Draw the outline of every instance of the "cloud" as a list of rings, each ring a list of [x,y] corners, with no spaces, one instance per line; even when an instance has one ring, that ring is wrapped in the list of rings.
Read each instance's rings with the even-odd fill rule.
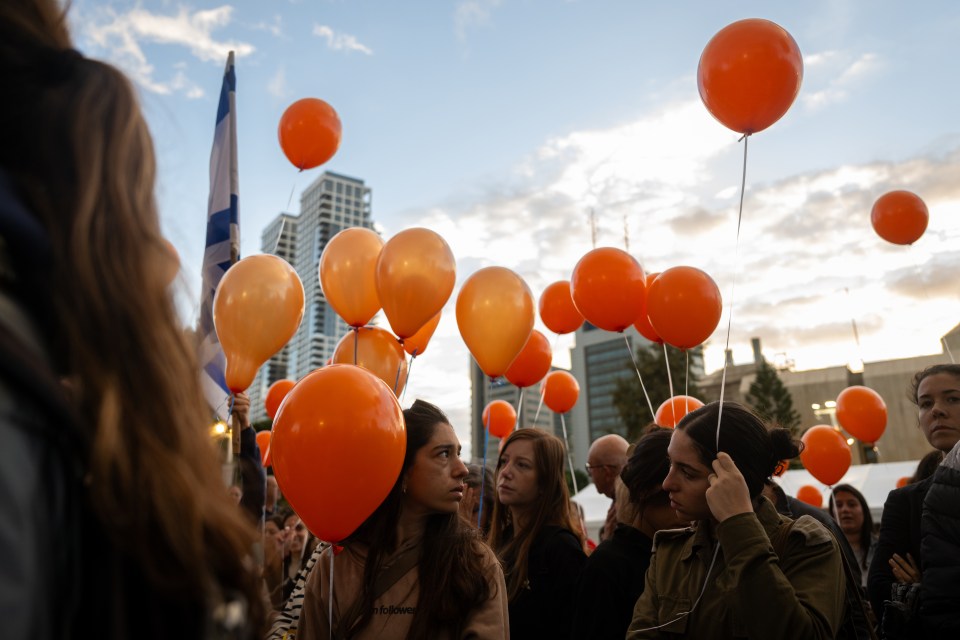
[[[367,46],[358,41],[356,37],[352,35],[344,33],[336,33],[330,26],[315,24],[313,28],[313,35],[320,37],[326,40],[328,48],[335,51],[345,51],[349,52],[354,51],[369,55],[373,55],[373,50]]]
[[[149,91],[162,94],[181,92],[188,97],[200,97],[204,92],[180,70],[169,80],[160,80],[155,77],[156,68],[149,61],[143,49],[144,43],[179,46],[186,49],[196,58],[205,62],[224,63],[230,50],[240,57],[248,55],[254,51],[253,45],[237,41],[219,41],[213,37],[212,32],[230,23],[233,7],[225,5],[214,9],[192,12],[182,6],[175,15],[161,15],[137,7],[125,13],[118,13],[111,7],[102,8],[91,14],[78,14],[78,32],[85,42],[129,73],[135,81]]]
[[[270,94],[278,98],[285,98],[292,94],[287,84],[285,72],[285,67],[281,65],[268,82],[267,89]]]
[[[881,68],[883,62],[876,54],[869,52],[861,54],[851,61],[851,57],[847,52],[829,51],[806,56],[804,60],[808,73],[807,81],[812,85],[821,87],[804,93],[801,99],[807,108],[814,110],[822,108],[828,105],[846,100],[851,89],[864,78],[868,77]]]
[[[502,4],[502,0],[461,0],[456,7],[454,14],[455,33],[461,41],[466,39],[466,32],[470,27],[487,26],[491,23],[491,15],[494,9]]]
[[[283,38],[284,36],[282,25],[282,16],[276,13],[272,22],[261,21],[252,26],[253,29],[265,31],[278,38]]]

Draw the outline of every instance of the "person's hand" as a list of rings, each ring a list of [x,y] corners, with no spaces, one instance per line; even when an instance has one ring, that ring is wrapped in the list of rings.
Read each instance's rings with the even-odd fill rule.
[[[233,413],[236,417],[240,425],[241,430],[245,430],[251,426],[249,419],[250,407],[250,400],[247,394],[242,392],[233,395]]]
[[[753,507],[745,480],[730,456],[724,452],[719,452],[712,465],[715,472],[708,476],[709,487],[706,491],[706,498],[709,509],[718,522],[722,522],[728,518],[739,514],[753,511]]]
[[[895,578],[898,582],[909,584],[920,582],[921,572],[911,554],[908,552],[906,560],[895,553],[889,561],[891,567]]]

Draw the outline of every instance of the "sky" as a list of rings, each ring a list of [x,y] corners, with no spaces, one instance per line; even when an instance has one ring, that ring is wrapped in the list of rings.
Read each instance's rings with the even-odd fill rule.
[[[430,348],[415,362],[406,399],[428,398],[446,409],[466,446],[469,441],[469,354],[458,334],[453,309],[460,284],[480,267],[500,264],[521,274],[537,299],[546,284],[569,277],[578,259],[592,248],[589,210],[596,211],[598,246],[626,246],[649,272],[686,264],[709,272],[724,294],[724,316],[706,346],[706,370],[721,367],[731,309],[729,344],[737,362],[751,361],[750,337],[760,336],[768,360],[793,360],[798,370],[940,352],[939,338],[960,321],[957,273],[960,266],[960,100],[955,63],[960,57],[960,4],[946,1],[916,5],[894,1],[826,0],[800,3],[505,0],[204,2],[74,0],[70,18],[79,50],[126,70],[137,85],[159,157],[158,195],[163,229],[181,255],[180,295],[185,322],[192,324],[198,306],[208,191],[208,166],[219,91],[228,50],[236,51],[242,255],[259,253],[261,230],[281,211],[299,212],[299,194],[325,169],[363,179],[373,190],[372,215],[386,239],[406,227],[425,226],[444,236],[458,261],[457,285]],[[773,20],[793,35],[804,57],[804,78],[798,98],[780,122],[750,138],[741,232],[736,236],[744,142],[709,115],[697,92],[697,64],[704,47],[717,30],[751,16]],[[303,96],[321,98],[337,109],[343,125],[342,147],[326,166],[299,174],[282,155],[275,132],[283,109]],[[930,208],[930,227],[912,247],[889,245],[870,228],[870,209],[878,196],[895,189],[912,190]],[[570,335],[556,340],[555,365],[569,366]],[[860,345],[854,341],[851,320],[858,324]]]

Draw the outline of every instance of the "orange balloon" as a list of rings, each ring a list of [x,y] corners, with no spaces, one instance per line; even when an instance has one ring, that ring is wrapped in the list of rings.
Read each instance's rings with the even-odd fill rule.
[[[404,350],[412,356],[416,357],[424,353],[440,321],[442,312],[438,312],[435,316],[424,325],[412,336],[404,340],[402,345]]]
[[[382,250],[377,266],[376,289],[385,314],[394,333],[403,340],[412,337],[442,309],[452,293],[456,278],[455,260],[452,252],[443,238],[431,230],[422,228],[413,228],[402,231],[386,242]]]
[[[900,245],[910,245],[917,241],[924,233],[927,227],[929,219],[929,213],[926,205],[922,199],[910,191],[899,190],[887,193],[880,197],[873,206],[871,213],[871,223],[877,234],[889,242]]]
[[[509,403],[503,400],[493,400],[485,408],[482,414],[482,419],[483,423],[488,429],[491,435],[500,438],[506,438],[515,428],[517,417],[516,411]]]
[[[288,160],[301,171],[316,167],[328,161],[337,151],[341,138],[341,123],[336,112],[328,103],[316,98],[304,98],[293,103],[285,111],[280,120],[278,131],[280,145]]]
[[[652,342],[661,345],[663,341],[650,323],[647,314],[647,297],[653,282],[660,273],[650,273],[646,275],[646,291],[641,305],[640,312],[634,324],[634,326],[639,333]]]
[[[356,327],[366,325],[380,309],[380,302],[377,296],[376,283],[377,264],[384,242],[376,232],[362,227],[351,227],[338,232],[327,244],[322,253],[319,265],[319,276],[323,294],[334,310],[349,326]]]
[[[862,386],[852,386],[843,390],[837,398],[836,411],[837,420],[846,431],[863,442],[874,443],[883,435],[887,422],[887,408],[881,396],[875,390]]]
[[[544,325],[554,333],[563,334],[575,331],[582,325],[584,319],[574,304],[572,297],[569,281],[561,280],[548,285],[541,295],[539,302],[539,313]]]
[[[402,392],[406,383],[408,367],[405,354],[397,339],[384,328],[369,326],[348,332],[337,344],[333,357],[333,363],[357,365],[371,372],[379,378],[399,396]],[[360,339],[356,349],[356,363],[354,359],[356,339]]]
[[[265,430],[266,431],[261,431],[256,434],[256,441],[260,450],[262,464],[265,468],[271,466],[271,459],[269,446],[271,439],[271,431]]]
[[[656,424],[661,427],[674,428],[686,414],[699,408],[704,406],[703,402],[690,396],[680,395],[671,398],[660,405],[656,412],[655,419]]]
[[[240,260],[223,275],[213,300],[213,319],[219,340],[226,357],[225,381],[232,393],[240,393],[249,387],[260,366],[276,353],[293,337],[300,325],[304,312],[304,288],[296,272],[284,259],[268,254],[259,254]]]
[[[264,400],[265,409],[268,416],[273,420],[284,398],[296,383],[294,380],[282,379],[275,382],[270,386]]]
[[[534,329],[531,333],[527,343],[505,373],[507,380],[516,386],[522,388],[531,386],[539,382],[549,372],[552,362],[552,350],[549,342],[543,334]]]
[[[541,392],[545,404],[553,411],[557,413],[564,413],[573,408],[577,401],[579,394],[579,385],[576,379],[569,372],[562,370],[556,370],[551,372],[545,377],[541,386]]]
[[[850,467],[852,456],[850,449],[840,432],[830,425],[818,425],[806,430],[801,439],[805,447],[800,455],[802,464],[817,480],[826,485],[833,485],[840,481]]]
[[[821,491],[817,488],[811,485],[804,485],[798,489],[796,496],[797,499],[816,508],[821,508],[823,504],[823,499]]]
[[[323,541],[338,542],[349,536],[380,504],[391,490],[399,476],[406,449],[406,432],[401,408],[393,392],[378,377],[359,367],[335,364],[314,371],[303,378],[290,393],[280,409],[275,421],[271,443],[274,473],[283,494],[311,532]]]
[[[901,488],[910,484],[911,478],[909,477],[901,477],[897,480],[896,484],[896,488]]]
[[[700,59],[698,70],[698,86],[700,95],[708,111],[723,125],[737,132],[749,135],[764,130],[782,117],[793,103],[799,91],[803,76],[803,64],[801,52],[791,35],[779,25],[763,19],[746,19],[731,24],[719,31],[707,44]]]
[[[645,273],[639,262],[625,251],[610,247],[603,247],[591,251],[582,257],[574,268],[571,283],[572,298],[577,309],[588,322],[601,329],[620,332],[632,325],[640,314],[646,289]]]
[[[719,289],[711,277],[701,270],[686,265],[668,269],[658,275],[647,293],[646,301],[648,318],[651,325],[665,343],[681,349],[688,349],[702,344],[715,330],[721,317],[722,301]]]
[[[503,267],[486,267],[472,274],[462,286],[456,302],[456,316],[459,330],[468,348],[480,367],[488,377],[494,378],[504,374],[523,349],[533,329],[535,317],[533,296],[524,280],[512,271]]]

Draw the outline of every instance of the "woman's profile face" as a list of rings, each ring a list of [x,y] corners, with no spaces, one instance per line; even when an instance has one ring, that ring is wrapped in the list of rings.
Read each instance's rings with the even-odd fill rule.
[[[457,513],[464,494],[464,478],[468,475],[468,470],[460,458],[460,443],[451,425],[444,423],[440,423],[435,426],[433,435],[427,443],[417,451],[413,463],[406,473],[406,489],[404,501],[404,509],[412,509],[425,515],[437,513]]]
[[[861,503],[853,494],[843,491],[839,491],[834,495],[834,500],[840,527],[846,535],[859,535],[863,525],[864,520],[864,516]]]
[[[713,518],[705,497],[708,486],[707,476],[713,471],[703,464],[693,441],[683,430],[675,429],[668,447],[667,452],[670,463],[670,469],[662,485],[670,500],[670,506],[681,520],[686,521],[707,520]]]
[[[960,440],[960,378],[948,373],[938,373],[928,376],[919,382],[917,393],[917,402],[919,409],[919,426],[931,446],[946,453]]]
[[[536,465],[536,456],[533,441],[525,439],[517,439],[507,445],[502,452],[499,460],[497,476],[497,491],[500,502],[506,506],[516,508],[525,508],[534,504],[540,495]]]

